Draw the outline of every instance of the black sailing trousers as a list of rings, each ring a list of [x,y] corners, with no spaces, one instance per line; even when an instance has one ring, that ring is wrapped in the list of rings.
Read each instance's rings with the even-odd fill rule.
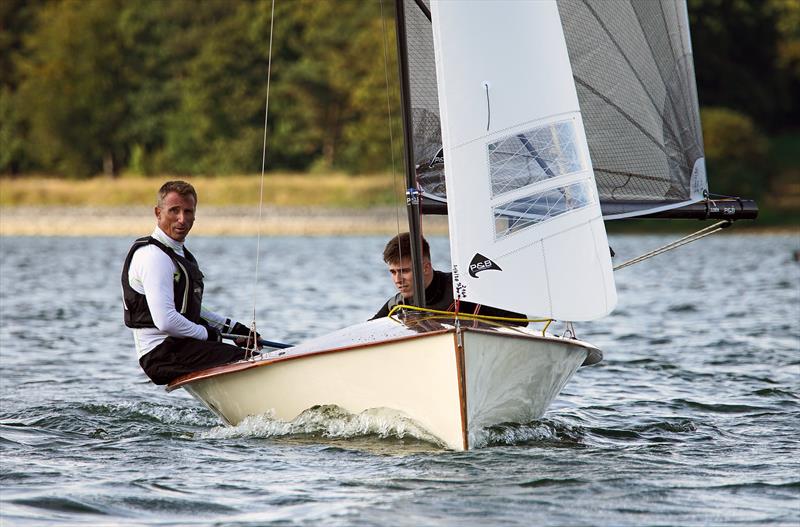
[[[164,385],[183,375],[194,372],[244,359],[247,351],[243,348],[220,342],[195,340],[197,339],[167,337],[162,343],[139,359],[140,366],[152,381],[158,385]]]

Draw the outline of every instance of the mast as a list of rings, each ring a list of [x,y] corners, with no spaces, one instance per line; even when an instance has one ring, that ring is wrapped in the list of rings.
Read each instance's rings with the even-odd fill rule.
[[[425,295],[425,287],[422,269],[423,262],[422,239],[420,220],[420,206],[421,196],[417,189],[416,180],[416,165],[414,157],[413,130],[411,120],[410,93],[405,15],[404,4],[405,0],[396,0],[396,17],[395,15],[397,40],[403,130],[404,134],[404,161],[406,180],[406,200],[411,251],[411,258],[414,287],[413,305],[424,307],[426,302]]]

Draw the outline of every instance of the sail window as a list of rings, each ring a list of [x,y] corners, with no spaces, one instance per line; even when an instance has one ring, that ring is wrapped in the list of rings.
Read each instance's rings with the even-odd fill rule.
[[[591,180],[584,180],[569,185],[553,188],[502,204],[493,208],[496,240],[503,238],[515,233],[571,211],[585,207],[596,202],[595,194]]]
[[[577,141],[574,121],[569,120],[552,123],[512,135],[488,145],[489,167],[492,191],[492,198],[551,178],[578,172],[586,169],[585,159]]]

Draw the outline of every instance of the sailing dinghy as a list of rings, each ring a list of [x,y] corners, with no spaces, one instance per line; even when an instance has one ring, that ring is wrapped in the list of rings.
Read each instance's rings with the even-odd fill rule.
[[[608,2],[587,0],[462,2],[398,0],[396,17],[403,111],[408,208],[415,282],[415,305],[423,305],[419,214],[447,212],[455,299],[568,323],[563,336],[464,315],[405,310],[385,318],[352,326],[261,357],[190,374],[174,381],[167,389],[183,388],[232,426],[249,416],[267,414],[287,422],[316,405],[335,405],[355,414],[371,409],[388,409],[415,421],[453,451],[480,446],[483,429],[502,423],[523,423],[538,419],[579,367],[600,362],[600,350],[575,338],[571,322],[601,319],[613,310],[617,297],[604,219],[655,215],[753,217],[755,204],[741,200],[720,206],[708,199],[686,7],[682,0]]]

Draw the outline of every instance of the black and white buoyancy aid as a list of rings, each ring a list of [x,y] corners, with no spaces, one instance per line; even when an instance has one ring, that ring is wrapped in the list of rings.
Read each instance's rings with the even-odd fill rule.
[[[129,270],[134,253],[139,249],[150,244],[155,245],[171,258],[177,269],[174,279],[174,296],[176,310],[187,319],[196,324],[200,324],[200,317],[204,283],[202,274],[195,258],[188,250],[184,248],[185,257],[179,255],[173,250],[151,236],[146,236],[136,240],[129,251],[122,270],[121,283],[123,292],[124,318],[125,325],[130,328],[156,328],[146,301],[146,297],[132,288],[129,282]]]

